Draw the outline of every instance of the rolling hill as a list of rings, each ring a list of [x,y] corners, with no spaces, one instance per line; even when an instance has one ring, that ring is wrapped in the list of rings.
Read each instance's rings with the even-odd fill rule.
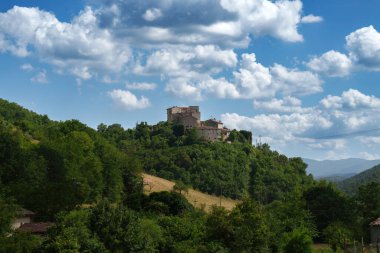
[[[349,194],[353,194],[357,191],[360,186],[373,182],[377,182],[380,183],[380,165],[377,165],[354,176],[344,180],[336,183],[338,188],[345,192]]]
[[[324,178],[334,178],[334,182],[335,181],[343,180],[361,172],[371,168],[376,165],[380,164],[380,160],[368,160],[356,158],[352,158],[339,160],[326,160],[320,161],[304,158],[303,157],[303,161],[308,164],[307,172],[312,174],[315,178],[319,179]]]

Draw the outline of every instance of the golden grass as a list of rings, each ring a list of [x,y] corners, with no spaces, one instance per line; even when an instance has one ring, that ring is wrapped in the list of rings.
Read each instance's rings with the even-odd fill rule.
[[[205,211],[210,211],[211,206],[215,205],[219,206],[219,204],[228,210],[232,210],[239,202],[239,201],[227,198],[215,196],[207,194],[189,188],[188,193],[183,193],[184,197],[194,206],[198,208],[205,208]],[[168,180],[150,175],[143,173],[144,183],[144,191],[147,195],[153,192],[167,191],[171,191],[175,183]]]

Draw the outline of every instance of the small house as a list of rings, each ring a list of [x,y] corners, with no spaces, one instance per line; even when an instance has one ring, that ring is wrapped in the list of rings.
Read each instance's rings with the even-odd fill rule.
[[[21,208],[17,211],[16,215],[16,219],[15,219],[12,224],[12,228],[13,230],[17,229],[23,225],[23,224],[30,223],[32,222],[33,218],[35,215],[35,213],[29,210],[22,208]]]

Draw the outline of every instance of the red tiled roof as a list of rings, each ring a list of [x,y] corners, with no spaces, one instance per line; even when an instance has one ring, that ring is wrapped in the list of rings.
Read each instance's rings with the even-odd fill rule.
[[[370,223],[370,226],[380,226],[380,217]]]
[[[39,223],[26,223],[21,225],[18,229],[18,231],[34,233],[45,233],[48,229],[54,225],[54,223],[48,222],[41,222]]]

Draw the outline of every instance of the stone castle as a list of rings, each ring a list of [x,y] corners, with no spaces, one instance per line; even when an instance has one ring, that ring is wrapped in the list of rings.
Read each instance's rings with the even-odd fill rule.
[[[199,106],[179,107],[175,106],[167,109],[167,121],[172,123],[184,125],[185,129],[190,129],[195,128],[198,132],[201,137],[207,140],[211,141],[226,140],[230,134],[230,130],[228,128],[224,127],[222,122],[215,119],[209,119],[205,121],[201,121],[201,114],[199,110]]]

